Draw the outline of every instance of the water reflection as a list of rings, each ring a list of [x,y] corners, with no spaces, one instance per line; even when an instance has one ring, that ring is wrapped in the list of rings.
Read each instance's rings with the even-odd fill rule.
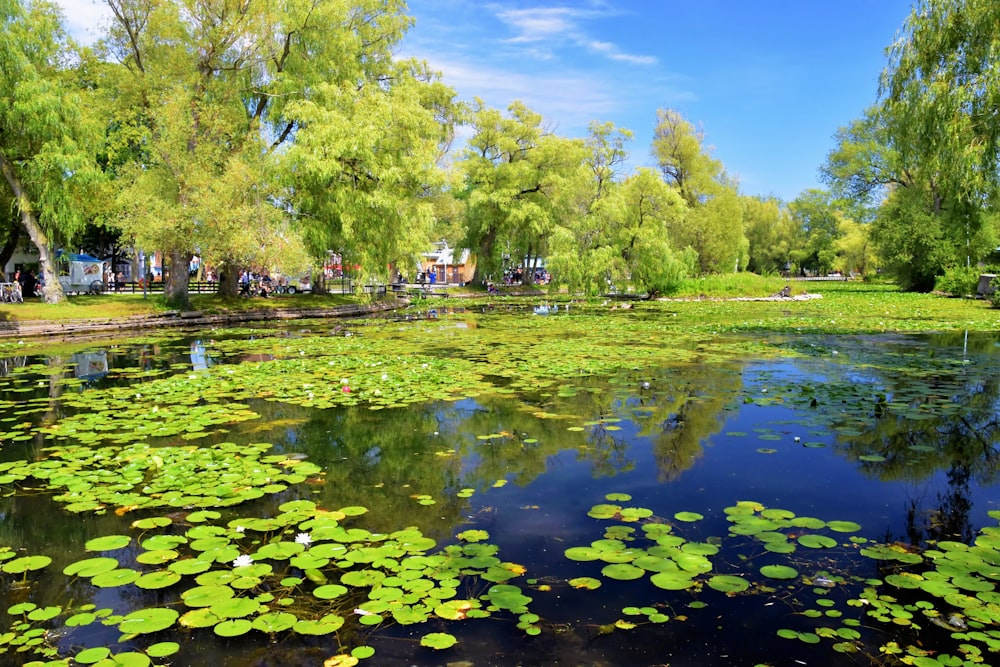
[[[779,361],[696,353],[673,363],[523,386],[502,367],[481,379],[494,390],[452,401],[416,401],[377,411],[361,406],[310,407],[265,394],[244,397],[257,420],[222,424],[201,435],[196,444],[272,442],[278,452],[298,452],[322,467],[326,475],[293,486],[276,497],[226,511],[225,516],[272,516],[281,503],[303,498],[329,509],[354,505],[366,506],[365,529],[386,532],[413,525],[445,546],[465,527],[486,529],[507,562],[525,565],[532,579],[557,588],[551,595],[532,588],[533,603],[553,632],[534,642],[506,623],[462,624],[463,645],[448,659],[511,664],[699,664],[752,664],[773,662],[775,655],[817,660],[809,647],[760,641],[789,621],[786,605],[762,606],[762,597],[730,597],[702,590],[710,615],[686,608],[690,593],[677,596],[639,582],[610,583],[599,592],[570,591],[563,582],[581,570],[562,556],[566,546],[603,538],[604,526],[586,514],[611,493],[625,493],[684,538],[724,544],[720,562],[738,568],[749,550],[731,547],[724,510],[738,500],[752,500],[807,516],[859,521],[868,536],[921,544],[934,540],[970,541],[1000,500],[996,494],[1000,352],[993,337],[897,337],[794,340],[786,344],[797,356]],[[11,368],[3,417],[9,423],[55,426],[79,409],[67,396],[128,385],[138,394],[152,378],[186,378],[191,370],[219,385],[227,364],[296,359],[287,341],[331,334],[318,329],[275,340],[223,336],[109,347],[32,360]],[[31,495],[13,494],[0,501],[0,542],[33,552],[56,553],[55,574],[82,554],[85,541],[95,534],[129,533],[137,515],[65,515],[45,490]],[[379,664],[438,664],[438,657],[414,652],[414,639],[427,628],[395,627],[368,636],[354,625],[357,641],[378,644]],[[627,605],[662,605],[672,616],[690,615],[684,632],[647,628],[629,636],[605,630]],[[122,611],[138,604],[175,605],[172,592],[98,591],[78,579],[69,586],[72,597]],[[464,314],[445,316],[424,350],[443,356],[456,351],[453,336],[479,335],[493,325]],[[245,653],[199,634],[192,647],[219,665],[253,665],[252,650],[267,652],[266,641],[255,637]],[[46,432],[23,429],[31,441],[4,448],[3,456],[42,461],[49,455]],[[531,350],[462,350],[465,360],[486,365],[503,355],[510,364],[531,359]],[[279,655],[285,664],[313,664],[322,651],[307,639]],[[55,575],[31,594],[43,599],[63,599],[65,580]],[[699,511],[705,520],[689,527],[671,519],[680,511]],[[152,445],[196,445],[174,437],[146,440]],[[143,471],[143,483],[158,474],[154,467]],[[25,594],[6,590],[7,603]],[[359,337],[379,335],[358,325]],[[86,640],[97,645],[107,638],[93,634]],[[130,563],[137,550],[118,555]],[[275,370],[274,387],[285,380]]]

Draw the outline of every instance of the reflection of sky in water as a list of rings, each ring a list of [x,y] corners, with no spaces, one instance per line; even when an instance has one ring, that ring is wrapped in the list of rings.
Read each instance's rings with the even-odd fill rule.
[[[449,471],[455,478],[434,488],[456,489],[469,484],[480,490],[465,504],[438,497],[440,505],[422,510],[396,506],[401,516],[423,520],[446,537],[469,527],[487,529],[503,560],[528,566],[528,577],[559,582],[574,576],[599,576],[601,564],[567,562],[564,549],[598,540],[613,522],[589,518],[586,512],[612,492],[631,494],[626,506],[649,508],[688,540],[722,538],[724,550],[715,560],[718,572],[747,572],[765,559],[746,566],[740,558],[752,550],[745,539],[729,539],[725,508],[749,499],[802,516],[859,522],[865,537],[905,539],[907,512],[914,501],[923,510],[934,508],[949,490],[944,470],[917,470],[890,482],[878,479],[879,463],[851,460],[851,439],[824,424],[790,387],[837,388],[845,383],[872,385],[871,390],[892,382],[873,368],[856,368],[881,342],[877,337],[819,345],[820,353],[806,358],[627,375],[610,384],[590,379],[575,396],[532,397],[538,404],[525,411],[521,398],[483,398],[378,411],[335,409],[320,411],[268,404],[265,419],[292,421],[266,436],[236,428],[226,438],[274,441],[278,450],[303,451],[338,478],[323,501],[367,505],[381,483],[403,488],[399,503],[436,480],[420,479],[418,461],[452,449],[467,452]],[[710,590],[698,595],[711,609],[687,611],[690,594],[661,591],[645,582],[608,582],[598,591],[533,592],[533,610],[554,622],[610,623],[619,618],[622,606],[669,603],[672,615],[690,615],[681,631],[677,623],[588,643],[555,637],[547,650],[528,641],[508,623],[472,622],[446,629],[463,635],[465,654],[477,664],[600,664],[754,664],[781,658],[821,664],[807,647],[771,639],[775,625],[793,623],[784,607],[765,607],[766,597],[729,598]],[[108,350],[105,363],[110,375],[123,367],[166,368],[172,361],[198,371],[212,365],[211,342],[181,341],[151,356],[141,348]],[[979,371],[987,375],[1000,350],[979,343],[971,352],[949,340],[943,346],[926,337],[892,337],[912,355],[935,349],[939,360],[961,354],[980,361]],[[996,523],[985,514],[1000,502],[995,486],[970,484],[971,522],[975,528]],[[440,659],[405,652],[389,641],[379,649],[385,665],[438,664]],[[494,462],[524,463],[538,451],[545,452],[539,466],[518,467],[519,476],[488,468]],[[105,590],[94,602],[119,607],[127,596]],[[696,429],[697,447],[691,451],[678,444],[684,429]],[[680,511],[700,512],[706,518],[690,525],[672,519]],[[814,559],[803,571],[814,571],[825,554],[800,550],[795,557]],[[32,521],[31,516],[7,517],[8,535]],[[569,428],[612,416],[614,431],[595,424],[570,432]],[[407,468],[392,449],[406,446],[414,468]],[[418,636],[427,629],[397,628],[385,635]],[[475,437],[504,430],[512,437],[484,442]],[[113,533],[116,518],[104,517],[100,532]],[[825,395],[819,411],[841,408]],[[532,409],[556,413],[552,419],[533,418]],[[679,459],[667,475],[664,470],[672,451]],[[242,664],[217,656],[217,665]],[[499,477],[509,478],[505,487],[491,485]],[[37,496],[30,505],[35,511],[45,502]],[[526,436],[540,441],[537,446],[522,442]],[[821,659],[836,659],[826,649]]]

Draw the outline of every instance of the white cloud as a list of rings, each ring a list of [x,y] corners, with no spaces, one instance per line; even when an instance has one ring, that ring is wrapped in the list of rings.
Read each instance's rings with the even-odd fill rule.
[[[605,18],[609,12],[605,10],[579,9],[564,7],[540,7],[521,9],[507,9],[494,5],[489,5],[497,18],[515,32],[514,36],[501,40],[507,44],[529,44],[535,46],[528,54],[540,59],[551,59],[550,47],[565,44],[584,49],[614,61],[643,65],[657,64],[658,60],[652,56],[636,55],[623,52],[617,45],[610,42],[596,40],[589,38],[584,23]],[[542,43],[546,47],[537,47]]]
[[[112,15],[106,3],[95,0],[54,0],[62,8],[66,23],[66,27],[70,35],[77,41],[84,44],[91,44],[96,41],[100,34],[102,28]]]
[[[567,8],[535,8],[515,10],[504,9],[496,12],[496,17],[520,33],[506,41],[514,43],[521,42],[533,42],[569,36],[578,30],[576,19],[581,17],[581,12]]]

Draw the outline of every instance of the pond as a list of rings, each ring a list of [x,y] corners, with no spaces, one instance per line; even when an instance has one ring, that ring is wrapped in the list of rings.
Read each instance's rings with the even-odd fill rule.
[[[703,327],[679,327],[663,305],[619,312],[564,306],[544,309],[414,311],[403,317],[160,335],[9,357],[0,362],[0,585],[0,664],[197,665],[586,665],[988,664],[1000,645],[1000,495],[996,491],[1000,340],[994,335],[738,336]]]

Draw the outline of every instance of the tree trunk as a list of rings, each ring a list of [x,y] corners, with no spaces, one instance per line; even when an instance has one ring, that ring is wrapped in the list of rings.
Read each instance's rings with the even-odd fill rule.
[[[170,251],[169,256],[169,269],[164,286],[165,300],[169,306],[180,309],[186,309],[190,308],[189,289],[189,264],[192,256],[190,252],[182,251]]]
[[[239,289],[238,284],[239,272],[234,264],[227,262],[222,263],[217,277],[219,281],[217,295],[224,298],[237,298]]]
[[[493,250],[497,234],[496,229],[490,229],[481,239],[479,245],[479,252],[473,277],[473,284],[476,285],[484,284],[487,277],[493,269]]]
[[[39,253],[39,264],[44,284],[42,293],[45,303],[54,304],[65,301],[66,297],[58,278],[48,238],[39,223],[32,209],[31,202],[27,192],[14,171],[14,165],[9,161],[4,153],[0,150],[0,168],[12,191],[21,217],[21,221],[29,236]]]

